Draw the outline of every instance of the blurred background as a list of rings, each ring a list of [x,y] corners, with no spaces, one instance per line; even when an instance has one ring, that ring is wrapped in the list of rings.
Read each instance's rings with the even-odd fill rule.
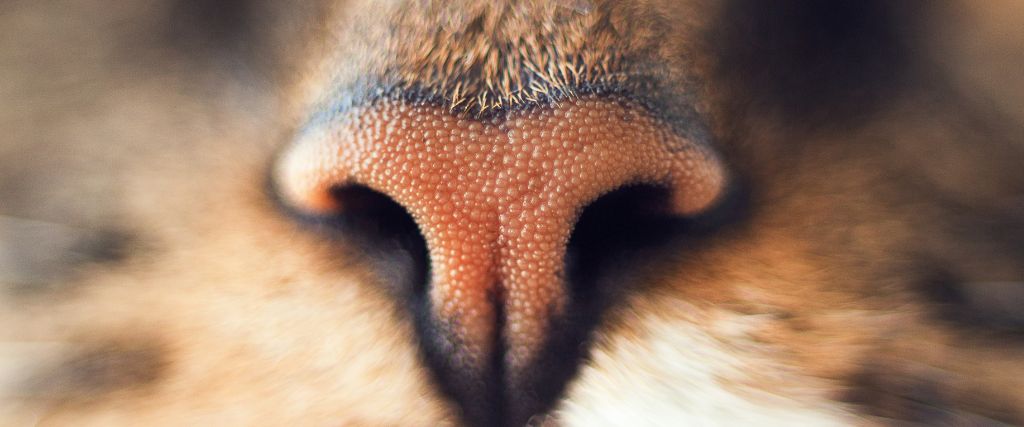
[[[196,162],[195,147],[212,147],[218,138],[246,134],[258,126],[271,127],[276,123],[268,118],[275,105],[271,93],[272,69],[266,48],[273,32],[271,7],[261,2],[136,0],[115,2],[87,0],[55,1],[12,0],[0,2],[0,288],[28,291],[59,282],[79,264],[114,259],[140,247],[133,246],[137,233],[147,233],[126,225],[132,213],[157,207],[170,190],[145,177],[174,175],[174,168]],[[184,169],[177,179],[189,181]]]

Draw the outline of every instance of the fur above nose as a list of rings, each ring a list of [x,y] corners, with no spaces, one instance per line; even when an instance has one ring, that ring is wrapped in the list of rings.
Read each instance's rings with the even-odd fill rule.
[[[715,200],[724,186],[724,169],[711,150],[680,137],[641,108],[625,101],[585,98],[550,107],[508,112],[504,117],[482,120],[465,119],[435,106],[385,102],[349,111],[337,122],[304,131],[278,164],[276,183],[288,203],[306,212],[326,214],[346,209],[330,190],[357,183],[389,196],[409,211],[427,242],[431,267],[429,286],[430,311],[458,368],[471,373],[495,369],[491,364],[500,362],[505,382],[515,384],[519,375],[531,365],[565,311],[567,295],[563,271],[566,246],[581,209],[603,194],[630,184],[653,184],[671,189],[670,209],[681,215],[701,211]]]

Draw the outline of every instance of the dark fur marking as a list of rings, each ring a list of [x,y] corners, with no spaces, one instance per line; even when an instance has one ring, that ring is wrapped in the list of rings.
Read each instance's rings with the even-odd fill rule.
[[[166,373],[168,365],[164,347],[151,342],[124,342],[118,341],[94,345],[79,352],[56,367],[51,371],[35,378],[25,387],[31,395],[71,402],[89,402],[115,392],[140,389],[156,384]]]
[[[792,0],[766,2],[754,0],[731,0],[712,32],[712,43],[717,47],[720,73],[735,86],[735,96],[754,107],[778,113],[778,117],[797,125],[834,125],[859,122],[884,104],[904,82],[912,65],[912,51],[907,45],[905,28],[912,24],[911,13],[922,13],[916,2],[893,2],[885,0],[842,0],[838,1]]]
[[[1001,339],[1011,338],[1024,339],[1024,308],[1021,304],[1024,300],[1024,282],[975,282],[967,281],[955,274],[940,268],[934,268],[929,278],[921,283],[920,290],[934,305],[934,311],[937,317],[974,332],[996,333]]]
[[[214,1],[192,0],[175,0],[170,8],[167,25],[167,38],[169,42],[185,51],[203,51],[224,52],[242,47],[246,41],[254,38],[255,31],[253,27],[256,9],[255,0],[224,0]]]
[[[1019,425],[1024,419],[1011,406],[989,396],[956,396],[952,391],[959,380],[954,374],[923,368],[915,369],[901,368],[893,364],[879,361],[870,361],[862,365],[863,369],[848,379],[848,388],[840,397],[841,401],[854,405],[866,414],[875,417],[889,425],[966,426],[991,426]]]
[[[43,292],[68,290],[81,267],[91,264],[113,264],[123,261],[136,250],[135,239],[122,231],[111,229],[89,229],[39,221],[21,220],[10,218],[0,218],[0,238],[9,249],[4,253],[0,253],[0,269],[0,281],[9,283],[14,293],[28,296]]]

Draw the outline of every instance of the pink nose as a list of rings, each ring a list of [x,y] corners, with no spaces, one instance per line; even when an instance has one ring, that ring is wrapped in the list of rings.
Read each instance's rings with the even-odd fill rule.
[[[671,190],[670,209],[679,214],[693,214],[711,205],[723,190],[726,174],[716,155],[706,147],[682,138],[639,106],[590,97],[542,109],[509,112],[499,119],[477,120],[458,117],[441,108],[390,101],[348,111],[341,119],[323,128],[308,129],[283,156],[276,171],[276,182],[287,203],[310,213],[329,213],[346,209],[332,194],[332,188],[357,183],[387,195],[409,210],[425,238],[432,267],[429,288],[432,314],[445,331],[463,369],[484,370],[500,345],[506,372],[513,376],[532,363],[550,335],[551,322],[564,314],[567,296],[562,272],[567,242],[582,209],[603,194],[630,184],[654,184]]]

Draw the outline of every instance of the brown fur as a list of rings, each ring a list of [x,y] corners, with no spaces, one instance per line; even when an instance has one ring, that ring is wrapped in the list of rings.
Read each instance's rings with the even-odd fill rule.
[[[459,425],[459,407],[441,392],[418,354],[409,314],[386,291],[389,264],[346,243],[300,226],[277,207],[266,191],[266,170],[274,154],[311,111],[365,102],[375,87],[477,116],[568,99],[586,90],[639,94],[661,115],[701,124],[748,191],[740,213],[714,229],[600,268],[601,284],[627,289],[594,330],[590,353],[553,408],[534,422],[571,425],[624,422],[818,423],[1024,424],[1024,344],[1019,300],[1024,293],[1024,188],[1021,92],[1021,11],[968,4],[895,15],[903,48],[881,62],[902,76],[851,67],[866,78],[835,73],[830,56],[803,58],[740,30],[760,27],[755,2],[659,2],[521,2],[434,5],[418,1],[286,5],[253,3],[252,45],[243,51],[176,23],[180,4],[154,0],[113,7],[71,2],[12,2],[0,16],[0,55],[5,139],[0,144],[0,213],[5,249],[45,244],[62,253],[37,266],[0,264],[0,425],[309,425]],[[829,81],[858,82],[801,93],[814,82],[781,82],[795,65]],[[95,236],[131,235],[117,243],[123,256],[103,256]],[[800,91],[796,105],[780,99]]]
[[[647,69],[655,65],[641,60],[658,53],[651,36],[670,27],[651,11],[640,12],[628,6],[607,2],[575,6],[567,2],[540,2],[525,1],[506,4],[473,2],[424,3],[410,7],[401,3],[385,4],[352,2],[336,13],[343,16],[327,20],[329,37],[314,41],[335,54],[320,54],[329,61],[321,68],[334,79],[330,83],[336,90],[359,91],[357,85],[380,87],[389,92],[403,92],[438,100],[450,109],[480,114],[497,109],[514,108],[529,103],[556,101],[576,96],[580,90],[632,89],[656,70]],[[389,16],[386,24],[379,24],[379,16]]]

